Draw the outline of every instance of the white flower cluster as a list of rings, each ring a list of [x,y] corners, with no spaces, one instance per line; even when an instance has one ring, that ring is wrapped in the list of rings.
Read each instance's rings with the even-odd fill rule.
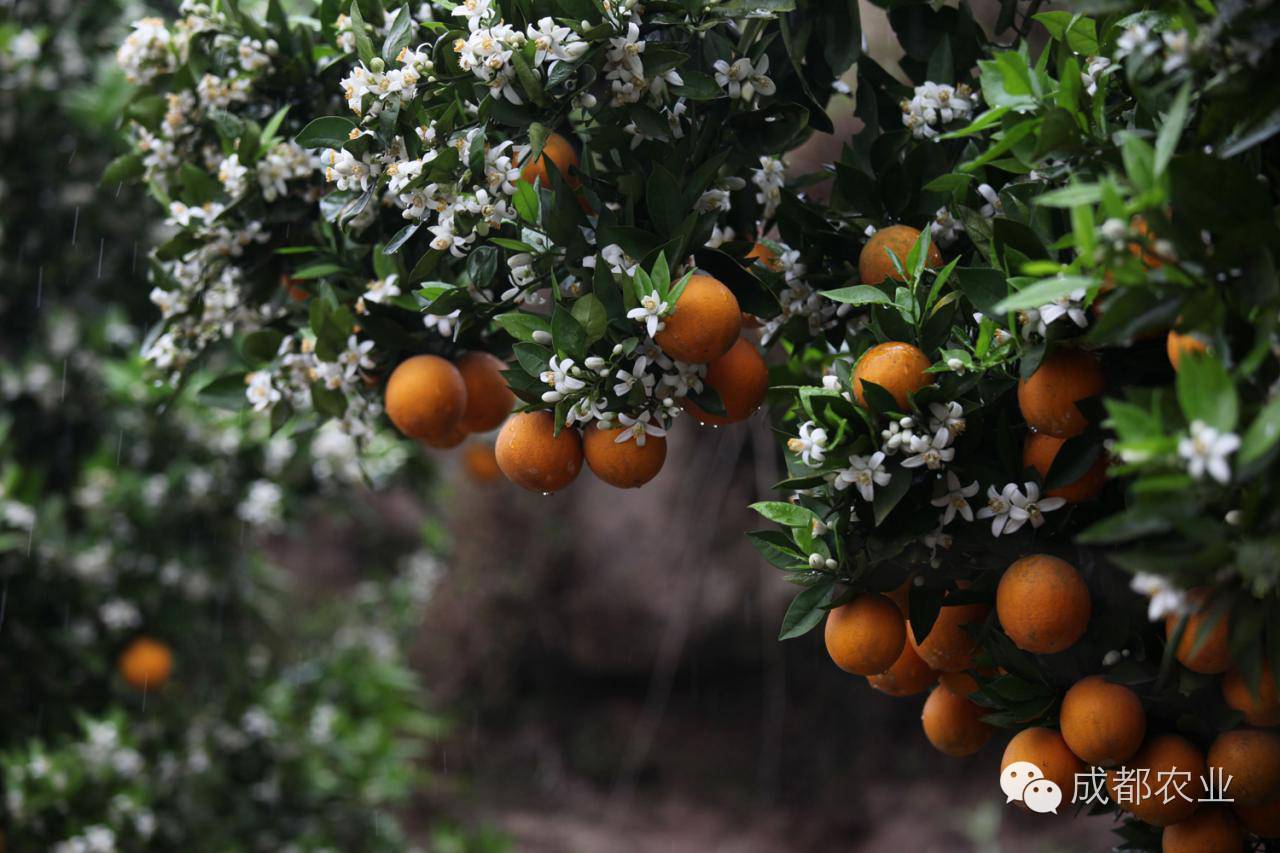
[[[760,168],[753,170],[751,181],[758,189],[756,200],[762,207],[761,217],[766,220],[774,218],[781,200],[781,192],[785,185],[785,165],[781,157],[760,156]]]
[[[176,65],[173,38],[162,19],[150,17],[140,19],[133,24],[133,28],[117,51],[117,61],[124,72],[128,81],[136,85],[147,83],[160,74],[172,71]]]
[[[975,109],[977,97],[968,85],[962,83],[956,86],[927,82],[916,87],[912,98],[901,102],[904,126],[910,129],[915,138],[932,139],[938,136],[946,125],[969,119]]]
[[[718,60],[713,64],[714,78],[717,84],[726,90],[731,99],[740,99],[749,104],[754,104],[757,95],[769,97],[776,92],[776,85],[767,74],[769,67],[769,59],[767,54],[761,54],[754,64],[745,56],[734,61]]]
[[[558,62],[575,61],[585,54],[589,46],[569,28],[557,24],[551,17],[545,17],[522,32],[504,22],[491,0],[462,3],[454,9],[453,15],[466,18],[469,36],[456,40],[453,46],[461,68],[471,72],[488,86],[492,95],[520,105],[523,101],[513,84],[516,79],[516,71],[512,61],[513,52],[521,49],[528,40],[536,46],[532,70],[549,74]]]

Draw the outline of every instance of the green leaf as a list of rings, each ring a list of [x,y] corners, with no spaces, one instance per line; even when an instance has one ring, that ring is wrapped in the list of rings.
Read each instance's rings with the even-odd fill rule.
[[[1247,465],[1259,459],[1271,449],[1280,437],[1280,398],[1273,398],[1258,414],[1243,437],[1238,459],[1239,465]]]
[[[1089,277],[1077,276],[1059,276],[1053,278],[1041,280],[1006,297],[994,308],[997,313],[1003,313],[1039,307],[1080,289],[1092,289],[1098,285],[1098,280]]]
[[[1187,81],[1180,89],[1164,120],[1157,137],[1154,160],[1154,171],[1156,175],[1163,174],[1175,152],[1187,119],[1191,88],[1191,82]]]
[[[1238,403],[1235,386],[1223,363],[1215,356],[1206,352],[1187,352],[1181,356],[1176,377],[1176,386],[1178,401],[1186,418],[1190,421],[1198,420],[1220,431],[1230,431],[1234,429],[1238,418]]]
[[[371,64],[376,56],[364,21],[359,2],[351,2],[349,11],[351,27],[355,40],[358,54],[362,62],[367,66]]]
[[[818,517],[813,511],[798,504],[780,501],[765,501],[751,504],[749,508],[757,512],[767,519],[788,527],[809,529]]]
[[[1095,56],[1100,51],[1095,22],[1090,18],[1067,11],[1051,11],[1034,15],[1034,19],[1044,25],[1053,38],[1066,43],[1072,51],[1087,57]]]
[[[1100,184],[1094,183],[1073,183],[1065,187],[1042,194],[1035,199],[1035,203],[1044,206],[1066,208],[1096,204],[1102,200],[1102,188]]]
[[[118,157],[111,161],[102,174],[101,183],[105,186],[130,181],[143,175],[145,170],[142,157],[136,153],[129,153]]]
[[[544,317],[523,312],[511,312],[493,317],[494,323],[514,338],[521,341],[534,342],[534,332],[551,333],[551,323]]]
[[[875,525],[879,527],[910,489],[913,476],[911,469],[899,467],[892,474],[890,482],[885,486],[877,488],[873,496],[873,508]]]
[[[821,291],[820,295],[833,301],[853,305],[880,304],[891,304],[891,298],[879,288],[869,285],[857,285],[826,291]]]
[[[553,339],[553,345],[560,355],[580,360],[584,357],[587,345],[587,333],[583,325],[568,311],[557,304],[553,310],[551,324],[551,331]]]
[[[588,345],[600,339],[604,336],[608,320],[607,314],[604,306],[598,298],[591,294],[586,294],[577,300],[572,307],[571,314],[582,326],[586,332]]]
[[[787,533],[776,530],[763,530],[747,532],[747,538],[761,555],[771,564],[779,568],[786,568],[805,561],[806,556],[798,550]]]
[[[408,5],[402,5],[387,31],[382,50],[382,57],[388,62],[394,61],[404,47],[410,43],[413,34],[411,28],[413,24]]]
[[[518,180],[515,185],[516,191],[513,199],[515,208],[521,219],[528,224],[535,225],[539,222],[540,205],[537,192],[531,184],[523,180]]]
[[[346,118],[335,116],[327,116],[312,120],[295,136],[295,142],[304,148],[312,149],[323,148],[339,149],[349,141],[349,135],[357,126]]]
[[[834,578],[823,580],[817,584],[801,591],[791,602],[784,616],[778,639],[783,640],[795,638],[806,634],[820,623],[826,614],[825,605],[831,600],[835,586]]]

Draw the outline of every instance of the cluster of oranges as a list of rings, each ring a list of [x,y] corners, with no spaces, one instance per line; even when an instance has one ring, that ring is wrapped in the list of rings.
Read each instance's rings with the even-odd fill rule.
[[[624,435],[625,426],[575,428],[559,426],[550,410],[524,411],[508,417],[515,399],[501,374],[506,364],[486,352],[467,352],[453,363],[434,355],[416,355],[399,364],[386,383],[384,408],[398,430],[432,447],[454,447],[468,435],[500,426],[492,464],[479,453],[468,454],[466,465],[490,479],[495,468],[522,488],[545,493],[560,491],[577,477],[584,461],[601,480],[619,488],[635,488],[649,482],[661,469],[666,459],[666,437]],[[707,275],[692,275],[654,341],[672,359],[707,365],[705,381],[723,400],[724,414],[713,414],[686,400],[685,408],[704,424],[726,424],[744,420],[760,406],[768,386],[767,368],[755,345],[741,336],[742,314],[733,293],[722,283]]]
[[[1057,729],[1039,726],[1021,730],[1007,743],[1001,769],[1017,762],[1032,762],[1067,795],[1076,790],[1076,776],[1091,766],[1106,768],[1106,785],[1113,801],[1119,802],[1120,766],[1156,781],[1176,770],[1192,773],[1186,796],[1143,795],[1120,805],[1134,817],[1165,830],[1165,850],[1240,850],[1245,830],[1263,837],[1280,837],[1280,734],[1267,729],[1280,724],[1280,700],[1270,668],[1265,669],[1258,692],[1252,692],[1228,656],[1229,625],[1221,618],[1197,645],[1206,610],[1202,608],[1190,617],[1175,653],[1179,662],[1196,672],[1223,675],[1221,686],[1226,704],[1243,713],[1249,726],[1220,733],[1206,752],[1178,734],[1149,734],[1142,699],[1129,687],[1094,674],[1077,681],[1063,694]],[[900,698],[930,691],[922,712],[923,731],[932,745],[948,755],[965,756],[980,750],[995,730],[982,718],[989,712],[971,698],[979,689],[975,675],[994,675],[976,668],[977,629],[986,621],[990,608],[982,603],[945,605],[922,642],[916,637],[906,617],[907,583],[891,594],[864,593],[829,612],[824,631],[827,651],[840,669],[866,677],[873,688]],[[997,586],[995,608],[998,625],[1018,648],[1034,654],[1054,654],[1068,650],[1085,635],[1093,609],[1088,587],[1074,566],[1058,557],[1040,554],[1023,557],[1008,567]],[[1225,795],[1234,799],[1232,810],[1200,804],[1202,777],[1209,778],[1209,768],[1232,780]],[[1165,631],[1172,638],[1177,622],[1171,616]]]

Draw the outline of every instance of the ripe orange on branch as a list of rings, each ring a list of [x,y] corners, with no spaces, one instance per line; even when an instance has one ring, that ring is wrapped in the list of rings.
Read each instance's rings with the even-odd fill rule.
[[[1105,485],[1107,473],[1107,461],[1105,452],[1100,452],[1097,459],[1084,474],[1070,483],[1047,491],[1046,497],[1061,497],[1069,503],[1079,503],[1095,498]],[[1044,481],[1047,476],[1053,462],[1066,440],[1043,433],[1029,432],[1025,439],[1023,453],[1023,467],[1033,467]]]
[[[1244,836],[1239,821],[1225,806],[1204,806],[1188,819],[1164,828],[1162,835],[1162,853],[1239,853],[1244,847]]]
[[[622,441],[616,440],[629,428],[600,429],[594,425],[585,429],[583,435],[583,450],[587,464],[600,480],[619,488],[636,488],[652,480],[659,472],[664,464],[667,452],[667,442],[663,436],[645,436],[643,446],[639,443],[638,438],[631,436]]]
[[[905,697],[920,693],[927,689],[938,680],[938,673],[929,666],[919,655],[914,639],[908,630],[903,650],[898,658],[889,669],[878,675],[868,676],[870,686],[881,692],[894,697]]]
[[[1091,354],[1080,349],[1064,348],[1049,354],[1030,377],[1019,381],[1017,394],[1020,410],[1028,425],[1035,431],[1060,438],[1069,438],[1081,433],[1087,428],[1088,421],[1075,404],[1081,400],[1101,394],[1105,387],[1104,376],[1096,358]]]
[[[409,437],[421,439],[433,444],[445,441],[458,429],[467,405],[467,388],[462,376],[456,367],[443,358],[433,355],[417,355],[409,358],[399,364],[388,379],[384,393],[384,402],[387,415],[400,432]]]
[[[655,341],[668,356],[678,360],[693,363],[711,362],[728,352],[739,338],[742,322],[742,314],[737,299],[729,288],[712,276],[693,274],[673,307],[674,311],[663,319],[664,326],[654,337]]]
[[[568,139],[558,133],[552,132],[547,135],[540,156],[534,161],[526,163],[522,168],[521,177],[526,182],[533,183],[540,180],[543,187],[550,187],[550,175],[547,165],[548,161],[554,164],[569,186],[576,189],[582,183],[578,174],[580,163],[578,154]]]
[[[1062,702],[1059,721],[1064,740],[1073,752],[1087,764],[1107,766],[1123,763],[1140,748],[1146,732],[1146,716],[1140,699],[1134,691],[1123,685],[1107,681],[1103,676],[1093,675],[1076,682],[1066,693]]]
[[[944,685],[938,685],[931,692],[923,707],[922,723],[925,734],[930,743],[941,752],[956,757],[968,756],[978,751],[989,739],[994,728],[981,719],[988,711],[967,698],[957,695]]]
[[[1181,333],[1175,330],[1169,330],[1166,341],[1166,350],[1169,361],[1175,371],[1179,369],[1181,358],[1190,353],[1202,353],[1208,351],[1208,344],[1195,333]]]
[[[944,605],[941,609],[925,639],[918,642],[918,653],[933,668],[943,673],[959,672],[973,668],[973,654],[977,647],[977,640],[966,628],[975,629],[987,618],[990,608],[985,604],[946,605],[944,600]]]
[[[1075,789],[1075,775],[1085,771],[1084,763],[1069,749],[1060,732],[1044,727],[1030,727],[1017,733],[1008,743],[1001,759],[1001,773],[1012,764],[1019,762],[1029,762],[1035,765],[1047,779],[1057,784],[1063,794],[1064,800],[1068,800]]]
[[[483,351],[469,351],[456,359],[456,366],[466,386],[467,400],[460,427],[468,433],[486,432],[499,426],[510,412],[515,402],[515,397],[501,374],[507,365],[502,359]]]
[[[1226,704],[1230,707],[1243,713],[1247,722],[1255,726],[1273,726],[1280,725],[1280,701],[1272,668],[1269,660],[1264,659],[1261,674],[1256,692],[1250,689],[1249,683],[1239,670],[1233,668],[1224,674],[1221,683],[1221,688]]]
[[[1121,768],[1128,774],[1123,779],[1116,769],[1107,773],[1107,787],[1111,800],[1138,819],[1162,828],[1187,819],[1195,812],[1204,793],[1202,781],[1206,776],[1207,768],[1204,755],[1192,742],[1181,736],[1172,734],[1164,734],[1150,737],[1139,751]],[[1175,778],[1189,781],[1182,789],[1185,797],[1170,789],[1173,797],[1166,803],[1164,794],[1159,792],[1159,780]],[[1145,770],[1150,791],[1134,782]],[[1127,783],[1129,791],[1123,799],[1116,795]],[[1176,771],[1180,777],[1171,776]]]
[[[872,347],[865,352],[857,362],[852,377],[852,385],[854,394],[860,404],[867,405],[862,383],[868,381],[884,388],[903,411],[909,410],[909,395],[930,384],[931,380],[926,370],[931,366],[930,359],[918,348],[906,342],[887,342]]]
[[[508,479],[525,489],[546,493],[558,491],[571,483],[578,476],[583,460],[582,442],[576,429],[564,428],[555,436],[554,416],[550,412],[542,410],[515,414],[507,420],[496,439],[495,453],[498,466]]]
[[[1252,833],[1266,839],[1280,839],[1280,796],[1270,801],[1250,805],[1238,803],[1233,804],[1233,809],[1236,815],[1247,830]]]
[[[1049,654],[1063,651],[1073,645],[1085,633],[1091,614],[1092,606],[1088,588],[1074,567],[1064,560],[1048,555],[1031,555],[1019,559],[1006,570],[997,587],[997,613],[1001,626],[1019,648],[1037,654]]]
[[[131,642],[121,654],[118,660],[118,668],[125,681],[133,687],[139,690],[157,689],[167,682],[173,670],[173,655],[169,646],[161,641],[145,636],[140,636]]]
[[[471,443],[462,451],[462,461],[464,469],[474,481],[481,483],[490,483],[502,476],[502,470],[498,467],[493,446],[487,443]]]
[[[897,606],[883,594],[865,593],[828,612],[824,632],[826,648],[833,661],[842,669],[853,674],[868,676],[884,673],[896,662],[906,642],[906,623]]]
[[[1227,792],[1238,802],[1249,805],[1280,797],[1280,733],[1258,729],[1237,729],[1220,733],[1208,750],[1208,767],[1222,769],[1224,778],[1229,775],[1234,778]]]
[[[1191,591],[1188,598],[1201,609],[1190,614],[1176,651],[1177,660],[1190,670],[1203,674],[1221,674],[1231,666],[1229,651],[1230,620],[1226,614],[1219,615],[1202,644],[1198,641],[1202,632],[1209,625],[1210,613],[1208,589],[1199,588]],[[1172,640],[1181,617],[1176,614],[1170,614],[1165,621],[1166,638]]]
[[[886,279],[904,281],[886,251],[891,250],[905,269],[908,256],[921,234],[918,229],[905,225],[893,225],[876,231],[864,246],[859,255],[859,273],[862,284],[879,285]],[[931,242],[927,254],[926,266],[932,269],[942,268],[942,258],[936,245]]]
[[[755,346],[741,336],[726,353],[708,364],[704,383],[718,393],[726,414],[720,415],[707,412],[686,397],[683,406],[701,423],[707,425],[725,425],[742,421],[751,415],[762,403],[768,388],[768,372],[766,364]]]

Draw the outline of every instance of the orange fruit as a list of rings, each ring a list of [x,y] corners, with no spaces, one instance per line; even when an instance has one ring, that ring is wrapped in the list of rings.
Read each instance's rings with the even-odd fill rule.
[[[1264,659],[1257,693],[1252,692],[1247,681],[1238,669],[1231,669],[1222,676],[1221,688],[1226,704],[1230,707],[1243,713],[1247,722],[1252,725],[1265,727],[1280,725],[1280,697],[1277,693],[1276,683],[1273,670],[1269,661]]]
[[[742,314],[735,296],[729,288],[716,279],[706,275],[694,274],[675,303],[673,313],[663,319],[664,326],[653,339],[668,356],[681,361],[693,363],[711,362],[728,352],[739,338]]]
[[[167,644],[146,636],[140,636],[133,640],[120,655],[118,661],[118,670],[128,684],[139,690],[147,690],[161,688],[170,678],[174,664],[172,651]]]
[[[546,493],[558,491],[572,482],[578,476],[583,460],[582,442],[577,430],[570,428],[562,429],[557,437],[554,432],[555,426],[553,413],[543,410],[518,413],[509,418],[500,431],[496,441],[495,454],[498,466],[508,479],[525,489]]]
[[[1101,675],[1093,675],[1076,682],[1066,693],[1062,702],[1059,721],[1063,737],[1070,749],[1087,764],[1108,766],[1122,763],[1140,749],[1146,730],[1146,717],[1141,701],[1135,692],[1126,686],[1108,681]]]
[[[1152,249],[1145,248],[1142,242],[1134,241],[1129,243],[1128,250],[1133,256],[1141,259],[1144,265],[1151,269],[1155,269],[1164,266],[1164,259]],[[1147,243],[1155,241],[1155,236],[1145,219],[1141,216],[1135,216],[1131,221],[1131,225],[1136,233]]]
[[[1001,759],[1001,774],[1011,764],[1018,762],[1030,762],[1038,768],[1045,778],[1057,784],[1063,795],[1064,801],[1069,801],[1075,789],[1075,774],[1084,772],[1085,766],[1069,748],[1058,731],[1042,727],[1030,727],[1018,732],[1008,743]]]
[[[1083,350],[1063,348],[1056,350],[1045,358],[1030,378],[1020,380],[1017,393],[1020,410],[1028,425],[1035,431],[1061,438],[1070,438],[1083,432],[1089,423],[1074,403],[1080,400],[1098,395],[1104,390],[1105,383],[1102,371],[1095,356]]]
[[[1188,595],[1189,600],[1199,608],[1188,616],[1186,626],[1176,650],[1176,658],[1190,670],[1203,674],[1219,674],[1225,672],[1231,665],[1229,650],[1230,618],[1228,613],[1221,615],[1198,650],[1193,654],[1202,629],[1207,623],[1210,611],[1209,603],[1210,589],[1201,587],[1191,590]],[[1167,616],[1165,622],[1166,638],[1172,638],[1182,617],[1175,613]]]
[[[427,439],[417,439],[425,447],[441,450],[452,449],[462,444],[468,436],[468,432],[459,423],[443,434]]]
[[[1138,819],[1162,828],[1187,819],[1195,812],[1204,793],[1202,779],[1208,773],[1205,758],[1199,748],[1182,736],[1171,734],[1151,736],[1137,753],[1125,763],[1123,781],[1116,769],[1107,772],[1107,787],[1112,801]],[[1128,790],[1122,803],[1118,794],[1122,781]],[[1147,771],[1143,782],[1143,770]]]
[[[1184,821],[1164,828],[1162,835],[1162,853],[1238,853],[1244,848],[1244,835],[1239,822],[1227,808],[1218,806],[1207,806],[1198,810],[1195,815]]]
[[[918,651],[922,659],[934,669],[944,673],[963,671],[973,667],[973,654],[977,646],[977,639],[965,630],[966,626],[978,626],[985,620],[990,609],[986,604],[945,605],[945,601],[932,627],[923,641],[918,643]]]
[[[1236,815],[1248,831],[1260,837],[1269,839],[1280,838],[1280,797],[1270,801],[1251,805],[1238,803],[1232,804]]]
[[[551,184],[547,164],[548,160],[556,166],[570,188],[576,189],[582,183],[579,174],[580,161],[578,154],[568,139],[558,133],[552,132],[546,136],[540,157],[535,161],[526,163],[522,168],[521,177],[526,182],[533,183],[540,180],[543,187],[550,188]]]
[[[467,405],[467,389],[462,376],[455,366],[439,356],[431,355],[419,355],[408,358],[397,366],[387,381],[384,393],[384,402],[387,415],[399,431],[406,436],[432,442],[444,441],[457,430]]]
[[[922,233],[918,229],[904,225],[894,225],[876,231],[862,249],[859,258],[859,271],[861,283],[869,285],[879,285],[886,279],[903,280],[886,251],[891,250],[905,269],[908,255]],[[942,265],[942,258],[936,245],[931,242],[927,255],[926,266],[932,269],[939,269]]]
[[[280,277],[280,283],[282,288],[286,290],[290,298],[294,301],[304,301],[309,297],[309,293],[303,286],[302,280],[295,278],[287,273],[282,273]]]
[[[930,375],[925,371],[932,365],[927,356],[915,346],[902,342],[887,342],[872,347],[862,354],[855,367],[852,379],[853,392],[859,403],[867,405],[862,386],[864,380],[880,386],[888,392],[903,411],[907,411],[910,403],[908,395],[917,391],[931,383]]]
[[[491,483],[503,475],[497,463],[493,445],[486,443],[471,443],[463,450],[462,457],[463,467],[473,480],[480,483]]]
[[[957,695],[968,698],[979,691],[980,687],[972,673],[963,671],[941,673],[939,677],[941,683]]]
[[[749,260],[758,260],[763,266],[772,271],[777,272],[780,268],[778,261],[777,255],[770,247],[758,241],[744,257]]]
[[[685,397],[684,406],[700,423],[707,425],[725,425],[745,420],[761,405],[768,388],[768,371],[764,361],[755,346],[744,338],[739,338],[727,352],[709,363],[704,382],[718,393],[725,410],[725,415],[718,415],[707,412]]]
[[[1102,452],[1090,468],[1077,480],[1046,492],[1046,496],[1063,498],[1069,503],[1079,503],[1096,497],[1105,484],[1107,473],[1107,462],[1106,453]],[[1066,440],[1045,433],[1029,432],[1024,442],[1023,468],[1031,467],[1035,469],[1043,481],[1047,476],[1053,461]]]
[[[599,479],[618,488],[634,488],[644,485],[657,475],[665,462],[667,447],[666,438],[659,436],[645,436],[644,444],[640,445],[634,436],[620,442],[616,440],[627,428],[600,429],[597,425],[585,429],[583,435],[583,450],[587,464]]]
[[[923,707],[922,722],[925,735],[932,745],[943,753],[956,757],[968,756],[978,751],[991,736],[994,728],[980,719],[989,712],[967,698],[957,695],[942,684],[932,690]]]
[[[906,640],[900,655],[890,668],[881,674],[868,677],[869,685],[879,691],[894,697],[903,697],[917,694],[927,689],[938,680],[938,673],[920,658],[913,637],[906,631]]]
[[[1210,747],[1207,758],[1209,768],[1222,768],[1224,780],[1227,776],[1234,777],[1226,793],[1238,802],[1248,805],[1270,800],[1280,796],[1280,735],[1272,731],[1253,729],[1237,729],[1219,734]]]
[[[1092,608],[1088,589],[1080,575],[1070,563],[1050,555],[1029,555],[1016,561],[1005,571],[997,587],[996,604],[998,618],[1003,629],[1019,648],[1037,654],[1052,654],[1067,649],[1082,637],[1088,626]]]
[[[507,366],[504,361],[489,353],[481,351],[470,351],[456,359],[455,365],[462,377],[467,391],[466,406],[461,421],[461,428],[469,433],[486,432],[499,426],[510,412],[516,400],[501,373]]]
[[[1181,358],[1185,355],[1193,352],[1200,353],[1208,351],[1208,344],[1195,333],[1181,333],[1175,330],[1169,330],[1166,341],[1166,349],[1168,358],[1173,368],[1178,371]]]
[[[824,632],[826,648],[833,661],[842,669],[852,674],[868,676],[884,673],[894,664],[902,652],[906,641],[906,627],[905,620],[895,604],[885,596],[877,593],[865,593],[828,612]]]

